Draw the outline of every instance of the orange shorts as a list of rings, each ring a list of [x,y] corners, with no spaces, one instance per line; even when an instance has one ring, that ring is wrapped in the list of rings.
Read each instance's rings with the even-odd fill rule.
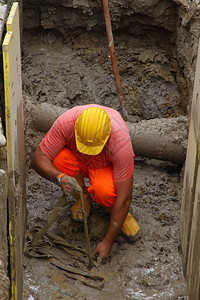
[[[116,198],[116,194],[113,179],[113,175],[112,166],[101,169],[88,169],[90,185],[87,191],[92,194],[93,200],[98,203],[104,205],[108,207],[112,207]],[[80,170],[78,162],[75,156],[70,149],[64,148],[53,160],[53,164],[60,172],[65,173],[73,178]]]

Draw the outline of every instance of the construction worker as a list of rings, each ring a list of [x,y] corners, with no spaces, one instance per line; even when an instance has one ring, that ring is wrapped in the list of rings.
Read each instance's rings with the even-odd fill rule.
[[[31,159],[31,166],[41,176],[60,185],[63,192],[70,192],[70,186],[68,180],[70,176],[75,178],[83,190],[84,198],[84,204],[88,218],[90,213],[92,197],[95,202],[104,206],[105,209],[111,213],[110,222],[105,236],[102,242],[98,245],[94,251],[101,257],[107,256],[110,252],[112,245],[120,230],[132,241],[138,239],[140,235],[140,227],[129,212],[132,196],[134,161],[134,154],[128,128],[121,116],[115,109],[95,104],[89,105],[77,106],[67,111],[57,119],[42,141]],[[80,197],[78,193],[73,195],[77,201],[71,208],[72,218],[77,221],[83,221]],[[84,184],[84,178],[89,178],[90,185],[88,189]]]

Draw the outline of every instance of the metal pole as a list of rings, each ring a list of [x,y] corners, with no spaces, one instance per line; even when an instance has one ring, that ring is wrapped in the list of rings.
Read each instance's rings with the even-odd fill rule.
[[[122,88],[120,77],[118,69],[116,56],[115,53],[114,42],[113,37],[111,24],[109,11],[108,0],[103,0],[103,5],[105,21],[107,34],[108,42],[111,58],[114,75],[117,89],[120,105],[121,112],[123,117],[125,121],[128,121],[128,114],[125,108],[125,100]]]

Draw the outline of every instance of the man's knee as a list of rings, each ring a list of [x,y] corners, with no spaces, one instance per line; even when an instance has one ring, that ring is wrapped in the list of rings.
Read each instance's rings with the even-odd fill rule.
[[[108,207],[113,206],[116,196],[115,190],[114,189],[114,185],[113,187],[108,185],[106,185],[102,183],[97,180],[95,180],[92,184],[92,189],[93,199],[97,202],[103,205],[108,206]],[[88,191],[90,191],[89,189]]]
[[[65,148],[62,149],[53,160],[53,165],[60,171],[70,176],[75,176],[79,170],[79,166],[76,158],[70,149],[69,149],[65,147]]]

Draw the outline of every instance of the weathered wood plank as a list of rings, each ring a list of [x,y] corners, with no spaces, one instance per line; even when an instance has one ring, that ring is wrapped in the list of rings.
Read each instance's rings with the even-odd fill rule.
[[[189,133],[187,153],[185,166],[185,170],[183,188],[181,208],[180,227],[180,235],[181,245],[183,258],[183,262],[184,272],[186,269],[188,255],[188,251],[190,239],[190,235],[193,213],[193,208],[194,196],[196,184],[195,178],[196,168],[197,146],[197,144],[194,132],[193,124],[191,122]]]
[[[193,94],[191,113],[191,120],[188,141],[187,155],[186,158],[184,179],[181,208],[180,227],[180,238],[183,257],[183,262],[184,272],[187,280],[190,299],[195,300],[200,300],[200,163],[199,165],[200,159],[200,44],[199,44],[194,85]]]
[[[198,167],[198,171],[196,179],[197,179],[196,186],[196,190],[194,200],[193,211],[193,215],[191,227],[190,242],[188,252],[188,258],[186,270],[186,274],[188,285],[188,289],[190,297],[190,299],[196,300],[200,300],[200,274],[199,270],[200,266],[200,215],[200,164]]]
[[[20,28],[19,27],[19,6],[17,2],[14,2],[11,9],[7,22],[7,32],[2,46],[3,50],[4,79],[5,101],[6,140],[7,144],[7,156],[8,182],[9,190],[8,188],[9,232],[10,267],[11,291],[10,299],[22,300],[23,276],[23,266],[22,262],[23,248],[23,242],[25,226],[25,158],[24,135],[24,123],[23,112],[22,93],[21,70]]]

